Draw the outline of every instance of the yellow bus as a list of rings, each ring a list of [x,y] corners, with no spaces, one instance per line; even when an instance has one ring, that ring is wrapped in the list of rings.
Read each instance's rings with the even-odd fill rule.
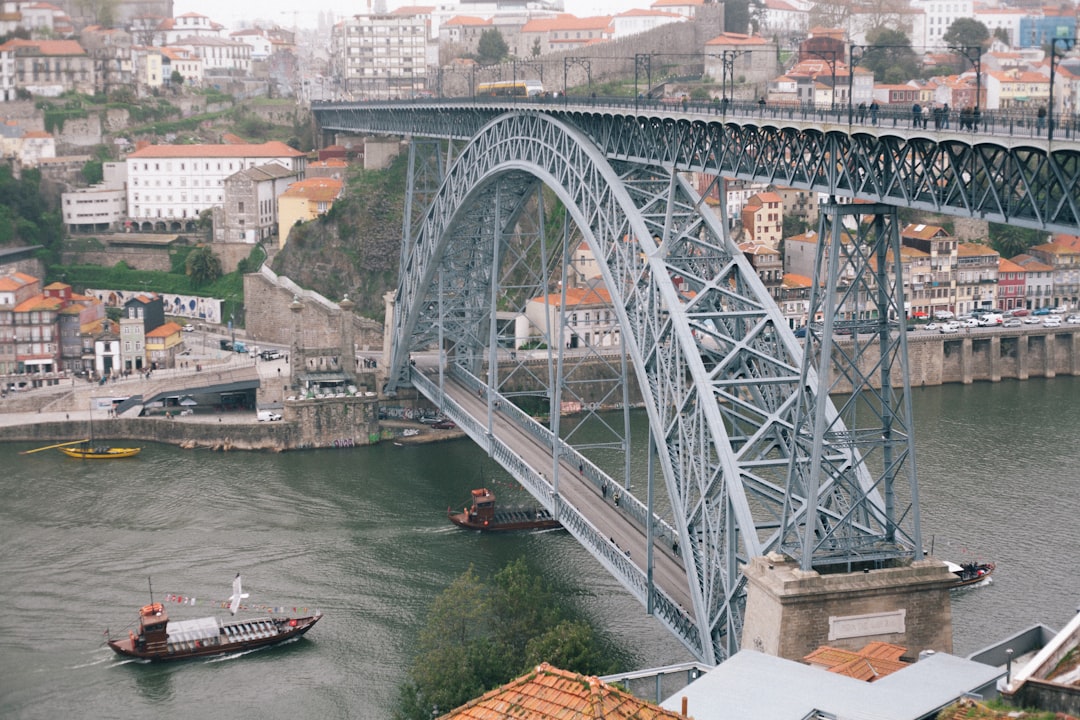
[[[476,91],[476,96],[493,97],[536,97],[543,94],[543,86],[539,80],[519,80],[515,81],[501,81],[478,83]]]

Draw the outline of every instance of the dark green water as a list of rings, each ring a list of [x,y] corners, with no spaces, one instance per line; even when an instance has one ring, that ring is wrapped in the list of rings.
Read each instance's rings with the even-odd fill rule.
[[[22,446],[1,446],[0,571],[0,718],[387,718],[431,599],[471,564],[484,576],[520,555],[553,580],[569,584],[585,611],[634,654],[639,668],[685,660],[689,656],[567,534],[556,532],[494,537],[456,531],[444,519],[447,504],[460,505],[481,479],[509,502],[527,499],[470,442],[461,441],[427,446],[393,446],[280,454],[212,453],[152,445],[135,460],[104,463],[77,462],[51,452],[19,457]],[[956,653],[965,654],[1038,620],[1060,628],[1080,603],[1080,575],[1069,570],[1080,546],[1080,377],[1053,380],[919,389],[915,395],[924,531],[940,555],[963,559],[986,558],[999,563],[993,584],[953,594]],[[251,603],[317,608],[327,615],[305,640],[238,658],[149,666],[118,660],[102,643],[104,629],[124,635],[147,595],[147,576],[152,576],[156,600],[169,593],[225,599],[234,573],[242,571]],[[198,617],[215,612],[204,604],[193,607],[168,604],[172,618]]]

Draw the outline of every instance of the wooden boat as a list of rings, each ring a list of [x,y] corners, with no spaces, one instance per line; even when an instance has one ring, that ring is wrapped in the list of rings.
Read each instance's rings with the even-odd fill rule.
[[[78,459],[115,459],[132,457],[138,454],[142,448],[115,448],[108,446],[94,446],[85,445],[78,447],[61,447],[56,449],[70,457]]]
[[[977,584],[988,579],[995,569],[994,563],[981,563],[973,562],[958,564],[952,562],[946,561],[948,568],[958,579],[953,587],[962,587]]]
[[[178,660],[240,652],[278,644],[303,635],[322,618],[322,613],[301,617],[279,617],[267,616],[241,620],[223,620],[214,616],[189,620],[170,621],[162,603],[153,602],[140,608],[138,633],[130,631],[127,639],[114,640],[110,638],[106,643],[119,655],[150,661]],[[248,596],[241,593],[241,581],[239,573],[234,580],[230,609],[234,616],[241,600]]]
[[[490,532],[521,530],[559,528],[560,524],[546,509],[533,507],[523,508],[511,508],[496,510],[495,495],[485,488],[471,490],[471,505],[458,514],[448,507],[447,512],[450,521],[462,528]]]

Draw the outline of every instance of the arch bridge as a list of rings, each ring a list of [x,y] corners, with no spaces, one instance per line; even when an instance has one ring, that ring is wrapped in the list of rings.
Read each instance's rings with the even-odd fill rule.
[[[822,122],[779,110],[690,111],[611,104],[494,104],[453,101],[315,105],[321,131],[412,136],[399,288],[393,310],[388,392],[415,385],[513,475],[700,660],[715,664],[738,649],[745,599],[744,564],[773,550],[797,558],[802,568],[830,572],[910,562],[922,557],[907,361],[903,286],[897,206],[1074,233],[1080,228],[1080,144],[1071,138],[1049,144],[1036,139]],[[826,193],[833,199],[823,207],[806,341],[796,339],[756,271],[728,235],[726,209],[708,209],[684,173],[760,181]],[[631,407],[642,407],[649,420],[645,437],[631,439]]]

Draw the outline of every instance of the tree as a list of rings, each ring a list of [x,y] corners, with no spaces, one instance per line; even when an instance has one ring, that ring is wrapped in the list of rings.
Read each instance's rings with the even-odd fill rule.
[[[534,41],[533,45],[531,49],[531,53],[534,58],[540,56],[542,52],[541,42],[538,36]]]
[[[993,38],[997,40],[1006,45],[1011,45],[1009,38],[1008,32],[1004,27],[999,27],[994,29],[993,34]]]
[[[472,566],[434,601],[424,630],[420,633],[417,656],[406,681],[400,688],[397,720],[428,720],[433,713],[442,714],[521,674],[542,662],[551,662],[564,669],[587,674],[604,674],[617,668],[613,654],[587,624],[566,617],[560,594],[541,578],[530,572],[523,558],[502,568],[488,583],[481,582]]]
[[[869,45],[865,50],[860,64],[874,73],[875,81],[889,83],[901,83],[921,75],[922,69],[921,62],[912,49],[908,37],[900,31],[884,29],[872,35],[868,35]]]
[[[1011,258],[1024,253],[1031,247],[1044,242],[1044,235],[1038,230],[1017,227],[1010,225],[995,223],[989,223],[989,234],[990,246],[1004,258]]]
[[[498,63],[508,56],[509,49],[503,37],[498,29],[493,28],[483,31],[478,42],[477,51],[477,58],[480,63],[484,65]]]
[[[942,36],[942,40],[949,46],[969,46],[983,48],[989,42],[990,34],[986,26],[981,22],[972,18],[959,18],[953,22]]]
[[[174,69],[170,76],[170,84],[177,86],[182,86],[184,83],[184,77],[178,70]]]
[[[788,214],[783,216],[782,225],[782,234],[784,238],[790,237],[804,233],[809,229],[808,222],[797,216]]]
[[[185,264],[186,275],[190,278],[193,287],[199,287],[210,284],[222,276],[222,268],[220,259],[213,252],[209,245],[202,245],[192,250],[188,255]]]

